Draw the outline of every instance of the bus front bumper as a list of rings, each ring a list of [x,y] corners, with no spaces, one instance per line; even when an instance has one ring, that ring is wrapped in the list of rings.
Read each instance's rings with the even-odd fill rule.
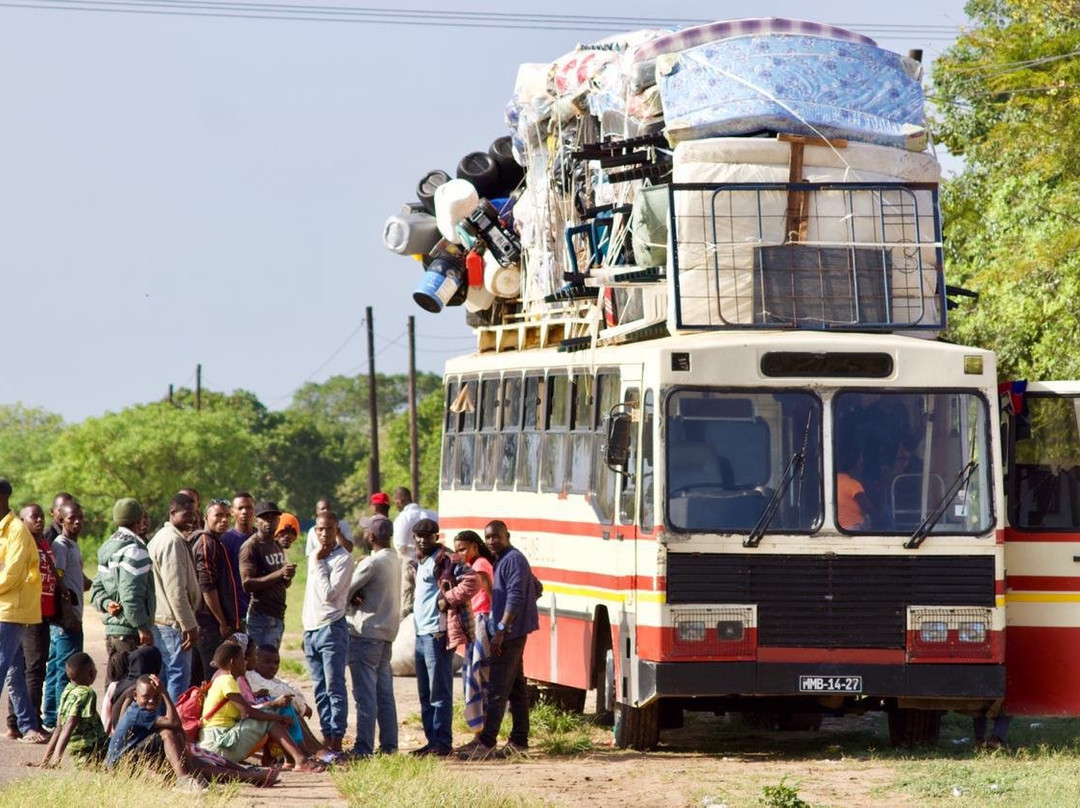
[[[638,688],[643,702],[655,697],[799,696],[819,696],[836,695],[920,699],[1001,699],[1005,692],[1005,666],[1000,664],[904,664],[711,662],[657,662],[642,660],[638,668]]]

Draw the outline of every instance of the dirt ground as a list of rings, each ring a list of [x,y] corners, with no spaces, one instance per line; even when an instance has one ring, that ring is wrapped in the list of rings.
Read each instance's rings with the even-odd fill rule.
[[[747,793],[747,782],[759,796],[761,783],[799,783],[799,796],[815,805],[904,805],[895,795],[877,796],[873,793],[892,782],[896,773],[869,760],[853,758],[836,759],[835,747],[830,751],[829,733],[843,730],[839,722],[827,718],[821,733],[814,733],[795,755],[770,748],[769,733],[765,733],[744,751],[700,751],[717,745],[707,741],[723,718],[693,718],[684,729],[664,732],[660,751],[644,754],[612,749],[610,731],[597,728],[593,736],[596,749],[589,754],[565,758],[536,754],[519,762],[466,763],[448,760],[448,769],[472,777],[491,778],[510,790],[551,804],[586,808],[617,805],[666,806],[757,804],[757,799],[730,801],[727,794]],[[246,788],[234,804],[252,806],[345,806],[328,775],[285,774],[279,786],[265,792]],[[424,745],[418,720],[419,706],[414,679],[400,677],[395,680],[402,752]],[[34,776],[36,770],[28,765],[39,761],[45,749],[0,738],[0,786],[15,779]],[[86,629],[86,649],[97,658],[99,671],[105,668],[103,626],[89,614]],[[283,655],[301,659],[300,651],[283,650]],[[283,648],[293,645],[287,636]]]

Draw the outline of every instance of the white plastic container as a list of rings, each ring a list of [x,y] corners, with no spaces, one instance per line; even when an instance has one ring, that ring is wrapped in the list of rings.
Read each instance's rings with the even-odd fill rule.
[[[452,243],[461,244],[456,228],[457,223],[463,219],[479,205],[479,196],[475,187],[468,180],[454,179],[438,187],[434,195],[437,225],[442,236]]]
[[[499,264],[492,254],[489,252],[484,254],[484,287],[497,298],[515,298],[520,294],[521,277],[520,268],[516,265],[505,267]]]

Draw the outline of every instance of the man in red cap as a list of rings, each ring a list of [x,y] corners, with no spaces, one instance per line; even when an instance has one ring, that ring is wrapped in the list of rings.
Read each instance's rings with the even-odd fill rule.
[[[376,515],[389,518],[389,512],[391,503],[389,496],[384,492],[380,491],[371,495],[370,500],[371,505]]]

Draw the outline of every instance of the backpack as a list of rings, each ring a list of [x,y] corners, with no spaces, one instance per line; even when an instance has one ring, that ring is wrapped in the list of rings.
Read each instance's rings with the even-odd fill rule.
[[[181,721],[184,732],[188,740],[197,743],[203,723],[202,713],[207,693],[212,683],[208,681],[200,685],[190,687],[177,698],[175,706]],[[207,715],[207,719],[211,718],[228,700],[223,698]]]

